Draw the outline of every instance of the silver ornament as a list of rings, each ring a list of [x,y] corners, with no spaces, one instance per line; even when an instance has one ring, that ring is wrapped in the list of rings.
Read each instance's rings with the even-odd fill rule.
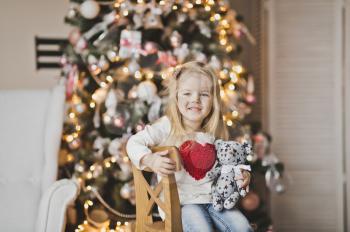
[[[100,7],[98,3],[96,1],[92,0],[86,0],[88,1],[84,1],[80,6],[80,9],[79,9],[82,16],[87,19],[92,19],[96,17],[99,13],[100,11]]]

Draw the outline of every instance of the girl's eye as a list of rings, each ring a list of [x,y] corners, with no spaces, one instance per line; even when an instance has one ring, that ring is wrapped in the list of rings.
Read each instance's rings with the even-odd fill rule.
[[[183,95],[188,96],[191,94],[189,92],[185,92],[184,94],[183,92]]]
[[[208,97],[210,95],[207,93],[202,93],[201,96]]]

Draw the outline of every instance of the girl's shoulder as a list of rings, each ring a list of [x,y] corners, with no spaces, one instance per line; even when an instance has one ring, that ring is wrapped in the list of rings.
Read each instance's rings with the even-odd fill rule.
[[[153,131],[157,133],[166,134],[170,133],[171,128],[171,124],[169,118],[166,116],[162,116],[162,117],[158,119],[152,123],[148,125],[147,125],[145,129]]]
[[[152,126],[156,126],[163,127],[163,126],[167,128],[168,126],[170,129],[171,124],[169,118],[167,116],[163,116],[161,117],[153,122],[154,123],[151,123]]]

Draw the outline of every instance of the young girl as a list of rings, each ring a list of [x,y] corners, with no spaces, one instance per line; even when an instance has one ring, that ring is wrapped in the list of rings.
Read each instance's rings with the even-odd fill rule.
[[[177,68],[169,81],[169,98],[165,116],[161,118],[152,125],[147,125],[144,130],[130,137],[127,146],[127,152],[134,165],[140,169],[149,167],[161,177],[175,172],[175,165],[173,161],[165,156],[169,151],[152,153],[149,147],[154,146],[178,146],[184,164],[182,170],[175,173],[181,206],[183,230],[203,232],[216,230],[242,232],[251,231],[248,221],[237,209],[218,211],[214,210],[211,203],[211,190],[212,180],[205,175],[214,165],[215,159],[215,149],[213,145],[215,138],[228,139],[228,134],[222,116],[219,84],[216,76],[210,68],[199,62],[188,62]],[[250,179],[250,172],[243,172],[243,187],[248,186]],[[196,146],[196,152],[189,153],[188,144]]]

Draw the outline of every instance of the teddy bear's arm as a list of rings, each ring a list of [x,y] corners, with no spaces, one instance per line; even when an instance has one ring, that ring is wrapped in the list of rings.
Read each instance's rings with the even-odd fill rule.
[[[211,180],[212,180],[216,179],[219,175],[221,171],[221,166],[217,166],[211,170],[207,173],[207,177]]]

